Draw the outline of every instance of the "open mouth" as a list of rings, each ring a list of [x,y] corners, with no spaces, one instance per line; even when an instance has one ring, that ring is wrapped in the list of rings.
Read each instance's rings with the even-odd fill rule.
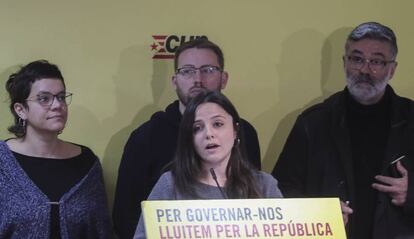
[[[214,149],[219,147],[219,145],[215,144],[208,144],[206,147],[207,150]]]

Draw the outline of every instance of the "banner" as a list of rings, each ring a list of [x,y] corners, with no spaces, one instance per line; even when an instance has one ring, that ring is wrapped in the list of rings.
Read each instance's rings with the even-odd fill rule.
[[[307,199],[247,199],[225,200],[186,200],[164,201],[146,201],[142,202],[147,239],[205,238],[309,238],[315,239],[320,238],[326,239],[330,238],[334,239],[346,238],[339,200],[335,198],[309,198]]]

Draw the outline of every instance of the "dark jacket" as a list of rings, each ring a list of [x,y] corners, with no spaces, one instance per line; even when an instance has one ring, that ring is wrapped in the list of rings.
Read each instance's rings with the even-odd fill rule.
[[[333,95],[323,102],[309,108],[299,116],[289,136],[276,165],[272,173],[279,181],[279,185],[285,197],[338,197],[343,201],[364,200],[355,195],[353,164],[349,135],[346,122],[345,91]],[[401,155],[407,155],[403,164],[409,170],[408,175],[409,182],[407,200],[403,207],[398,207],[393,205],[388,194],[378,192],[378,198],[377,205],[375,213],[372,238],[378,239],[383,238],[403,238],[408,235],[414,238],[414,171],[413,167],[414,153],[414,114],[413,101],[400,97],[388,86],[391,96],[391,122],[387,145],[381,171],[383,175],[389,176],[389,163]],[[352,214],[347,227],[347,234],[352,236]]]
[[[179,110],[179,102],[176,101],[166,107],[165,112],[161,111],[153,114],[150,120],[145,123],[132,132],[125,147],[119,169],[113,212],[113,219],[116,232],[121,239],[129,239],[133,237],[139,218],[141,211],[140,202],[146,199],[154,186],[163,172],[166,165],[171,162],[174,157],[178,135],[180,121],[182,116]],[[251,163],[260,170],[260,152],[257,134],[254,128],[247,121],[242,120],[241,124],[243,128],[245,136],[248,156]]]

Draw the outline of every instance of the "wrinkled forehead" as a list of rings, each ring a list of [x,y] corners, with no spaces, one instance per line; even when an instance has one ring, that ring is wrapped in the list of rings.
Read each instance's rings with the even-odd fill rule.
[[[366,39],[358,40],[359,41],[348,40],[345,45],[345,52],[347,55],[352,54],[360,54],[364,56],[371,56],[375,55],[382,56],[386,58],[392,58],[393,56],[392,46],[391,45],[388,41],[379,39],[374,39],[364,38]]]

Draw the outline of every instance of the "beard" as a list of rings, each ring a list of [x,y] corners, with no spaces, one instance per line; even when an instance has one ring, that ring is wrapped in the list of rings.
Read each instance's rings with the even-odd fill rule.
[[[212,85],[206,87],[206,86],[199,84],[201,85],[195,85],[188,90],[188,92],[183,91],[181,87],[179,86],[177,86],[176,91],[179,101],[185,106],[194,98],[201,93],[204,93],[210,91],[221,91],[222,87],[221,81],[216,85],[212,86]]]
[[[192,87],[188,93],[184,93],[180,88],[177,88],[176,92],[179,99],[182,104],[186,106],[189,102],[199,94],[203,92],[207,92],[207,89],[200,87]]]
[[[347,83],[347,87],[350,93],[356,101],[364,105],[371,105],[377,103],[382,97],[384,93],[389,80],[388,75],[381,79],[374,79],[368,74],[351,74],[350,72],[346,72]]]

